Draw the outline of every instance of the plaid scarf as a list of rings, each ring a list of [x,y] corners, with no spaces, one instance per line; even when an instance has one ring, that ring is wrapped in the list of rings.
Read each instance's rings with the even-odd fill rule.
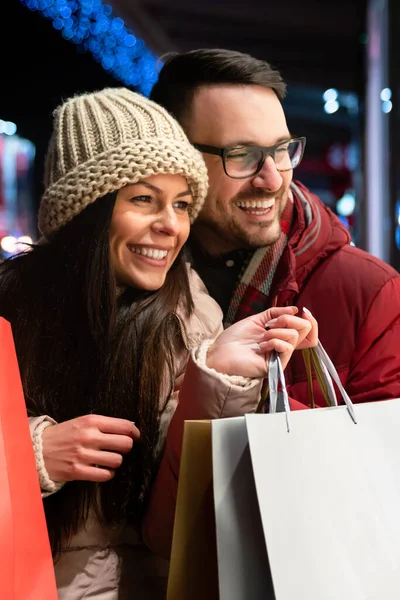
[[[278,264],[287,245],[290,228],[292,223],[293,211],[293,201],[288,201],[281,219],[281,233],[278,241],[270,246],[263,247],[256,250],[245,264],[234,292],[228,309],[224,325],[226,328],[235,322],[264,310],[267,304],[271,286]]]

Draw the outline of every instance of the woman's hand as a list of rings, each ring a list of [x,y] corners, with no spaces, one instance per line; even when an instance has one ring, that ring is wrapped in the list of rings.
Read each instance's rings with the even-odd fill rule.
[[[237,322],[223,331],[208,350],[206,362],[207,366],[227,375],[240,375],[246,377],[265,377],[268,372],[268,361],[270,353],[274,350],[279,353],[282,364],[285,368],[295,348],[303,348],[316,346],[318,342],[318,324],[309,311],[305,308],[302,318],[295,316],[299,310],[295,307],[275,307]]]
[[[62,481],[83,480],[87,481],[102,482],[110,480],[114,475],[114,470],[122,464],[123,456],[132,449],[134,441],[139,439],[140,433],[136,426],[128,420],[91,414],[48,427],[43,431],[42,438],[44,464],[51,480],[55,482]]]

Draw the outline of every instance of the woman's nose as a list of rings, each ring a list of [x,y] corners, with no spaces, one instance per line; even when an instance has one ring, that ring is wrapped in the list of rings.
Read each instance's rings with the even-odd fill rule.
[[[153,229],[158,232],[173,236],[178,235],[180,231],[180,227],[179,220],[175,211],[173,207],[167,207],[159,213],[154,221],[153,225]]]

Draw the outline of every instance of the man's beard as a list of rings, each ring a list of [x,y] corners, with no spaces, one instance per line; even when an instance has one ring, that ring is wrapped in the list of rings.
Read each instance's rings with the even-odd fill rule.
[[[252,225],[252,229],[257,226],[260,230],[260,234],[247,231],[244,225],[238,222],[233,215],[225,216],[223,223],[207,218],[202,218],[201,212],[193,228],[195,235],[197,223],[201,229],[207,229],[221,240],[225,241],[230,248],[255,250],[261,247],[272,245],[277,242],[281,234],[280,220],[285,208],[288,198],[280,195],[267,194],[264,189],[254,188],[251,191],[238,193],[229,203],[237,208],[237,201],[268,200],[275,196],[275,209],[277,212],[272,222],[268,221],[261,222]],[[264,230],[267,228],[271,228],[271,236],[266,238]],[[198,236],[202,246],[205,246],[202,236]]]

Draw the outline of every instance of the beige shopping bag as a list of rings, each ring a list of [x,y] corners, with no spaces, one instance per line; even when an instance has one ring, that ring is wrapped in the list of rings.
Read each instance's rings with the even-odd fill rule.
[[[168,585],[167,600],[218,600],[218,584],[214,511],[212,487],[211,421],[187,421],[185,423],[177,502]]]

